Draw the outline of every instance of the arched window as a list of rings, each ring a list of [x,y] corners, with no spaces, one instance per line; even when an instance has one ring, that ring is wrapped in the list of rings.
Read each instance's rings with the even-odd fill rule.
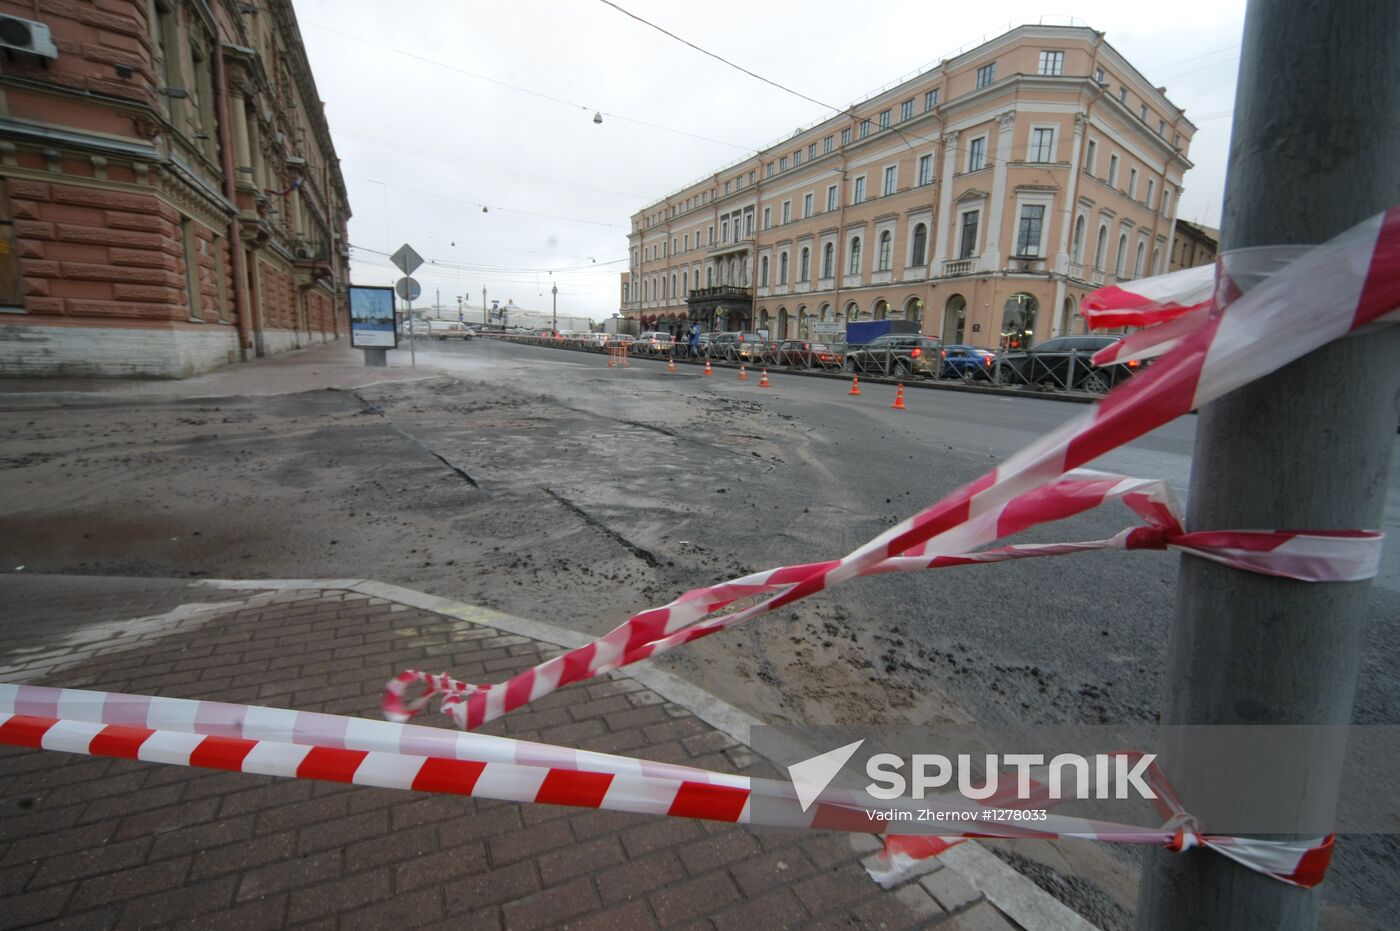
[[[887,230],[881,233],[878,242],[878,258],[877,271],[887,271],[890,269],[892,245],[892,233]]]
[[[859,306],[856,302],[852,301],[846,305],[846,317],[849,322],[854,322],[859,320],[860,314]]]
[[[1127,261],[1127,235],[1125,233],[1120,235],[1117,245],[1115,264],[1115,276],[1121,279],[1125,276]]]
[[[910,266],[923,266],[926,261],[927,229],[924,223],[915,224],[913,232]]]
[[[681,280],[682,282],[682,293],[685,297],[689,295],[688,272],[682,272]]]
[[[1102,272],[1105,269],[1107,236],[1108,232],[1106,226],[1101,226],[1098,232],[1095,250],[1094,263],[1094,267],[1096,271]]]
[[[649,290],[650,282],[643,278],[643,301],[650,301]]]
[[[850,244],[850,261],[848,274],[853,275],[859,275],[861,266],[861,241],[859,236],[852,238]]]
[[[1160,262],[1161,256],[1161,252],[1160,247],[1155,247],[1153,251],[1152,262],[1152,274],[1161,274]]]
[[[750,287],[750,270],[747,263],[747,255],[740,260],[741,278],[741,286],[746,287]]]
[[[765,255],[760,260],[759,287],[767,287],[769,275],[769,257]]]
[[[828,323],[832,321],[832,305],[825,303],[821,307],[819,313],[819,322]]]
[[[788,339],[789,317],[788,311],[784,308],[780,308],[778,312],[777,323],[777,339]],[[800,308],[799,312],[805,316],[805,308]]]
[[[764,308],[760,311],[758,328],[765,330],[769,328],[769,314],[768,309]]]
[[[1137,247],[1134,265],[1134,278],[1139,278],[1143,275],[1146,250],[1146,246],[1145,242],[1140,241]]]
[[[1074,228],[1072,249],[1071,252],[1071,261],[1077,264],[1082,263],[1083,240],[1085,223],[1085,219],[1081,214],[1076,220]]]
[[[661,298],[664,302],[668,297],[667,284],[664,274],[661,278]]]
[[[799,273],[798,280],[802,282],[806,282],[810,281],[810,249],[805,247],[800,251]]]
[[[1001,348],[1013,350],[1029,349],[1033,343],[1035,325],[1038,308],[1038,300],[1032,295],[1025,292],[1018,292],[1005,301],[1001,337]]]
[[[803,339],[808,339],[810,326],[809,320],[807,312],[805,308],[799,310],[798,321],[798,338]]]
[[[785,287],[788,283],[789,261],[788,253],[785,251],[779,255],[779,277],[778,284]]]
[[[922,300],[916,297],[911,297],[906,300],[904,310],[904,315],[905,319],[921,324],[923,320],[923,309],[924,305]]]
[[[966,322],[966,299],[959,294],[955,294],[948,299],[945,307],[943,325],[943,341],[945,345],[952,345],[961,344],[964,338]]]
[[[873,318],[878,321],[886,319],[888,314],[888,303],[883,299],[878,299],[873,306]]]
[[[712,265],[707,265],[706,270],[706,287],[713,287],[713,273],[714,269]]]
[[[680,295],[676,288],[677,288],[677,276],[673,273],[671,276],[671,296],[673,300],[678,298]]]
[[[834,271],[834,243],[828,242],[824,247],[822,265],[821,277],[827,279],[832,278]]]

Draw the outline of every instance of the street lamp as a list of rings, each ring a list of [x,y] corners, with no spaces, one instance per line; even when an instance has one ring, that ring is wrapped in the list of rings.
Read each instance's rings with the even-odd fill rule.
[[[552,330],[554,335],[558,335],[557,318],[557,298],[558,290],[557,283],[552,286]]]

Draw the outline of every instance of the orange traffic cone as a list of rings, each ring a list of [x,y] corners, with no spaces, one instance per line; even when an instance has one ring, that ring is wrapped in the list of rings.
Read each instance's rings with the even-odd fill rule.
[[[857,396],[861,394],[861,392],[858,381],[858,377],[853,376],[851,387],[848,394]]]
[[[705,368],[701,374],[707,376],[714,374],[713,373],[710,360],[707,356]]]
[[[762,375],[761,379],[759,383],[759,387],[765,388],[770,387],[766,370],[766,367],[762,371]]]
[[[748,379],[744,365],[741,364],[737,378],[740,382]]]
[[[671,357],[668,362],[667,371],[670,372],[676,372],[677,370],[675,364],[674,357]]]
[[[903,410],[907,408],[904,402],[904,388],[902,384],[897,385],[897,392],[896,397],[892,406],[893,409]]]

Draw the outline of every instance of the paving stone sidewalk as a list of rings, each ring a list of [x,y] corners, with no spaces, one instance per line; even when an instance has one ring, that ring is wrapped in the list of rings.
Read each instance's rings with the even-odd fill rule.
[[[870,837],[752,831],[731,825],[347,786],[0,747],[0,927],[358,928],[756,928],[1005,929],[1016,927],[955,872],[937,865],[893,891],[881,890],[859,862],[875,847]],[[347,589],[224,589],[200,582],[0,575],[0,680],[203,699],[377,718],[383,684],[402,668],[449,669],[463,678],[498,681],[557,652],[557,647]],[[628,677],[566,688],[490,725],[493,733],[733,772],[773,775],[746,747]]]

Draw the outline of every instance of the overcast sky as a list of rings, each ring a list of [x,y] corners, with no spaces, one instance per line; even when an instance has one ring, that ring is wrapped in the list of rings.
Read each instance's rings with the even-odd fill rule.
[[[616,311],[629,217],[640,207],[830,114],[828,110],[751,78],[593,0],[293,0],[351,198],[352,279],[359,284],[390,284],[398,274],[381,255],[408,241],[431,263],[415,273],[430,303],[439,289],[444,307],[464,294],[479,317],[482,297],[547,311],[553,283],[559,287],[559,312],[604,319]],[[1035,3],[995,0],[963,5],[891,0],[812,0],[797,7],[732,0],[683,5],[663,0],[617,0],[619,5],[725,58],[814,99],[843,107],[963,49],[1026,22],[1066,22]],[[1106,38],[1198,125],[1179,215],[1213,225],[1218,224],[1245,0],[1181,0],[1142,14],[1120,0],[1079,0],[1072,13]]]

